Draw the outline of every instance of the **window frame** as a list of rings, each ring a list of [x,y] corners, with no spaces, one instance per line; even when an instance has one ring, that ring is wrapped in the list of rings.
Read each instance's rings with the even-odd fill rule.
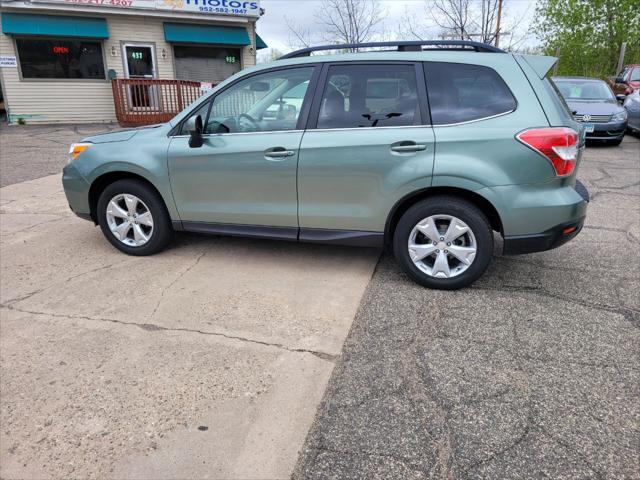
[[[109,82],[104,39],[88,37],[74,37],[27,35],[12,35],[12,42],[18,67],[18,73],[20,82],[32,82],[39,83],[43,82],[70,83],[76,82],[97,83],[109,83]],[[38,78],[24,77],[16,39],[33,40],[81,41],[89,41],[100,44],[104,74],[104,79],[72,78]]]
[[[177,79],[177,77],[175,47],[200,47],[203,45],[201,44],[182,42],[171,42],[172,63],[173,77]],[[245,64],[242,45],[237,48],[233,47],[233,49],[237,49],[239,52],[240,73],[245,68]],[[214,48],[231,48],[232,46],[221,44],[206,44],[205,47]]]
[[[425,82],[427,93],[429,89],[429,78],[427,69],[429,65],[437,63],[447,63],[457,65],[465,65],[490,69],[497,75],[504,84],[515,102],[515,107],[511,110],[500,113],[461,122],[442,124],[434,124],[431,116],[433,128],[440,127],[448,127],[468,124],[495,118],[511,114],[517,111],[519,107],[519,102],[517,97],[504,78],[496,69],[488,65],[476,63],[457,62],[445,61],[431,61],[424,61],[422,62],[424,73]]]
[[[169,137],[188,137],[189,135],[180,134],[183,124],[198,110],[206,103],[210,103],[207,113],[207,118],[203,120],[203,125],[207,125],[213,103],[217,97],[239,83],[250,78],[279,71],[304,68],[312,68],[312,74],[309,81],[310,82],[304,97],[301,110],[296,124],[296,128],[292,130],[276,130],[264,132],[239,132],[219,133],[203,134],[204,138],[215,136],[271,134],[276,133],[295,132],[304,131],[315,95],[317,82],[320,75],[319,63],[303,63],[299,64],[269,68],[241,76],[231,83],[221,89],[210,95],[191,110],[168,134]]]
[[[318,84],[322,88],[316,89],[315,94],[309,115],[305,130],[323,131],[342,130],[353,130],[376,129],[384,128],[387,129],[394,128],[392,129],[430,126],[430,112],[423,67],[422,69],[421,62],[407,61],[387,61],[364,60],[360,61],[343,61],[327,62],[323,63]],[[386,65],[405,66],[410,66],[414,67],[416,78],[416,87],[418,96],[419,108],[412,125],[394,126],[356,127],[317,128],[323,95],[326,88],[329,75],[329,71],[332,66],[355,66],[357,65],[382,66]]]

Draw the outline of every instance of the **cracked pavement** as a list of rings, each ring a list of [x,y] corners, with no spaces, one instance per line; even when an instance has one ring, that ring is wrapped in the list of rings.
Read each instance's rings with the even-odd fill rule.
[[[553,251],[516,257],[501,257],[499,243],[490,270],[470,289],[454,292],[424,290],[408,280],[388,256],[383,256],[364,297],[295,470],[294,479],[482,478],[501,479],[557,478],[570,479],[638,478],[640,474],[640,367],[638,348],[640,341],[640,140],[628,136],[620,147],[588,146],[578,174],[589,190],[592,198],[584,230],[571,242]]]
[[[426,291],[407,280],[387,255],[382,257],[371,279],[379,253],[375,251],[179,234],[171,250],[150,258],[127,257],[112,249],[98,230],[68,211],[58,175],[38,178],[62,168],[69,143],[106,126],[25,127],[2,127],[0,212],[0,478],[288,478],[409,478],[637,478],[640,471],[640,364],[638,356],[640,316],[640,140],[628,137],[620,148],[589,146],[578,175],[593,195],[585,227],[577,239],[554,251],[517,257],[496,256],[487,274],[471,288],[456,292]]]
[[[0,478],[123,478],[132,479],[195,478],[289,478],[380,252],[376,251],[180,234],[170,249],[152,257],[130,257],[117,252],[93,225],[74,216],[67,206],[59,175],[35,178],[55,164],[43,169],[34,169],[29,180],[0,188]],[[22,151],[2,132],[3,179],[20,177],[31,150]],[[60,127],[25,129],[53,139]],[[4,170],[7,154],[20,156],[13,172]],[[68,145],[51,146],[50,155],[64,159]]]

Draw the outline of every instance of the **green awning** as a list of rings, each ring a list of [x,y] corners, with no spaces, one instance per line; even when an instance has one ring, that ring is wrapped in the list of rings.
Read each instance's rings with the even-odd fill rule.
[[[206,44],[233,45],[241,45],[239,46],[252,45],[246,29],[241,27],[216,26],[196,24],[168,23],[164,23],[165,38],[167,42],[191,43]]]
[[[98,18],[77,16],[67,16],[36,14],[10,13],[3,13],[1,18],[2,32],[8,35],[32,35],[45,36],[99,38],[104,39],[109,38],[108,30],[106,20],[102,18]]]
[[[266,48],[268,48],[268,46],[260,36],[256,33],[256,49],[258,50]]]

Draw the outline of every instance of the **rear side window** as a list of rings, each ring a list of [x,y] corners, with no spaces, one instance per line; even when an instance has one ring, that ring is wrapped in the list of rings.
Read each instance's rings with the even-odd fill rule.
[[[317,125],[319,129],[397,126],[413,125],[419,119],[419,108],[415,68],[413,65],[336,65],[329,68],[326,83],[321,101]]]
[[[476,65],[438,62],[427,62],[425,66],[427,79],[428,95],[433,125],[444,125],[473,121],[514,111],[517,103],[511,92],[503,80],[496,71],[488,67]]]

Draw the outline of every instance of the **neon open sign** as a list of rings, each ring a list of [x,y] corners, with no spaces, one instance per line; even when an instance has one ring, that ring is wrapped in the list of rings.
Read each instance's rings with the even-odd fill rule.
[[[69,52],[69,48],[65,46],[53,46],[52,49],[54,54],[68,54]]]

